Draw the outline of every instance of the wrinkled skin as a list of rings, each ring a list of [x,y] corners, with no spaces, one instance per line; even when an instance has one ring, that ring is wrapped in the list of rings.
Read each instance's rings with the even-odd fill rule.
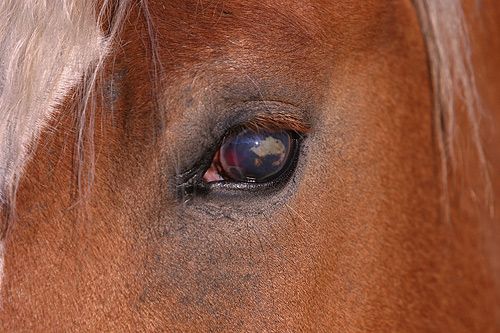
[[[451,203],[453,223],[441,221],[439,159],[432,122],[432,95],[426,48],[415,10],[410,1],[227,1],[219,3],[150,0],[150,9],[156,33],[157,61],[162,66],[156,85],[151,81],[154,64],[143,14],[134,7],[121,35],[123,45],[111,56],[99,88],[104,92],[95,116],[95,179],[86,196],[78,200],[74,169],[74,125],[70,97],[61,109],[53,131],[45,133],[20,185],[17,202],[18,218],[7,241],[6,278],[2,294],[1,331],[99,331],[150,330],[178,332],[414,332],[492,332],[498,330],[498,295],[493,286],[499,276],[490,263],[498,261],[485,239],[498,236],[498,227],[478,224],[455,196]],[[293,179],[282,188],[267,193],[212,193],[183,203],[176,195],[176,174],[189,168],[213,145],[230,119],[265,108],[266,102],[279,102],[277,107],[302,114],[312,124]],[[478,51],[479,86],[490,110],[498,110],[499,74],[491,69],[500,67],[499,61],[486,55],[500,53],[499,40],[489,41],[479,28],[473,35]],[[493,0],[481,3],[489,10],[484,29],[498,33],[500,14]],[[499,138],[488,132],[485,148],[494,168],[500,164],[493,147]],[[493,124],[498,124],[498,114],[492,114]]]

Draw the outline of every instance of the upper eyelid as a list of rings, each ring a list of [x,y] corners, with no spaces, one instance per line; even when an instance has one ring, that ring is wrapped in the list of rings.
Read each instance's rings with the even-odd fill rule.
[[[309,114],[304,108],[284,102],[271,100],[258,100],[256,101],[246,101],[239,103],[233,107],[225,108],[227,110],[217,112],[215,109],[213,113],[222,115],[222,119],[217,120],[212,118],[206,120],[218,122],[213,126],[214,133],[222,134],[227,132],[230,128],[234,128],[240,126],[244,126],[249,129],[256,128],[272,129],[285,128],[301,133],[307,133],[312,127],[309,119]]]
[[[296,133],[305,134],[309,132],[311,128],[310,124],[305,121],[301,118],[294,114],[288,113],[282,112],[284,113],[279,113],[267,114],[262,114],[258,115],[249,121],[243,124],[242,127],[252,130],[257,130],[261,129],[268,130],[288,130],[296,132]]]
[[[226,114],[226,119],[217,119],[218,117],[206,119],[206,124],[215,123],[209,131],[209,135],[205,134],[205,137],[211,137],[212,142],[206,145],[202,152],[200,149],[197,159],[192,161],[191,165],[187,165],[181,169],[185,173],[192,169],[209,153],[213,154],[226,136],[237,130],[244,128],[256,130],[262,129],[273,130],[291,130],[302,136],[309,133],[313,127],[308,119],[306,110],[291,104],[277,101],[249,101],[227,109],[226,112],[213,112],[216,114]]]
[[[202,112],[199,121],[199,128],[197,132],[192,131],[192,118],[184,127],[182,123],[176,126],[174,133],[178,133],[177,137],[183,137],[182,141],[177,142],[171,151],[173,152],[181,150],[192,152],[187,156],[183,156],[181,160],[176,156],[171,157],[177,160],[176,168],[172,169],[175,179],[174,186],[182,183],[196,172],[196,167],[206,159],[208,154],[211,158],[225,136],[229,134],[231,129],[235,129],[243,127],[252,129],[253,128],[287,129],[293,131],[301,137],[310,132],[313,128],[314,112],[310,108],[276,100],[252,100],[222,105],[213,109],[209,106],[210,112]],[[194,133],[198,133],[196,139],[189,139]],[[188,135],[185,133],[193,133]]]

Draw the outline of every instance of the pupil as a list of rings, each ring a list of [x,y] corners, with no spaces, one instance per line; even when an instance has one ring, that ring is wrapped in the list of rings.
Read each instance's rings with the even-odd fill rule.
[[[269,178],[278,174],[287,164],[290,154],[292,142],[292,138],[290,133],[285,131],[278,132],[264,131],[254,132],[245,130],[237,134],[229,137],[225,139],[220,149],[220,165],[225,175],[232,180],[241,181],[248,181],[262,182]]]

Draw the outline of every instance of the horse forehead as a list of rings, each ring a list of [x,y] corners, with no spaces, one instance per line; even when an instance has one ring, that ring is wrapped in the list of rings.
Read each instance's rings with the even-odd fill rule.
[[[315,0],[295,1],[273,0],[237,0],[215,1],[185,0],[149,0],[146,9],[134,19],[130,19],[123,40],[130,40],[124,46],[129,56],[129,67],[135,73],[148,73],[148,61],[158,61],[161,65],[161,91],[158,96],[162,104],[172,101],[196,106],[213,97],[222,97],[221,90],[227,88],[239,98],[248,98],[249,91],[257,90],[258,96],[283,100],[283,96],[300,96],[289,101],[321,99],[328,83],[333,64],[338,64],[360,51],[371,54],[383,44],[393,44],[403,24],[408,24],[408,5],[406,1],[380,1],[370,0],[359,2],[343,0]],[[146,38],[154,38],[155,55],[151,58],[149,53],[141,48],[147,44],[138,40]],[[147,87],[150,77],[136,75],[141,87]],[[144,22],[144,17],[148,18],[149,22]]]
[[[395,2],[385,2],[369,0],[361,2],[355,2],[343,0],[307,0],[303,1],[255,0],[204,1],[194,0],[165,2],[161,0],[151,1],[151,13],[158,28],[160,37],[167,41],[164,46],[174,50],[176,46],[184,49],[221,46],[234,47],[262,45],[269,49],[282,48],[300,50],[300,46],[316,45],[331,41],[332,37],[339,36],[334,32],[364,31],[372,26],[380,26],[383,20],[393,19],[394,7],[401,6]]]
[[[373,45],[391,42],[399,25],[397,21],[405,20],[398,15],[399,10],[405,2],[385,2],[370,0],[359,2],[340,0],[317,0],[295,1],[263,0],[244,0],[211,1],[189,0],[176,1],[150,0],[148,9],[155,32],[153,37],[157,39],[157,53],[163,69],[169,78],[176,76],[176,86],[184,79],[188,82],[196,81],[202,86],[208,83],[200,78],[200,73],[210,73],[211,77],[218,78],[220,74],[232,79],[242,71],[251,74],[252,78],[265,77],[274,82],[286,81],[293,77],[311,81],[316,73],[325,73],[331,65],[336,54],[340,58],[350,54],[350,50],[373,49]],[[135,59],[134,64],[140,66],[143,60]],[[137,29],[132,25],[131,30]]]

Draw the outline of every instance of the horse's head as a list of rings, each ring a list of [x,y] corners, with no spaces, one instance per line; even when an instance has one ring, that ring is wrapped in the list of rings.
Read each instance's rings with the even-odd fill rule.
[[[442,67],[471,66],[466,56],[454,62],[438,51],[458,28],[435,23],[439,19],[463,24],[459,4],[447,0],[449,13],[427,1],[190,1],[150,0],[106,7],[95,22],[98,33],[89,37],[97,49],[90,51],[86,81],[69,91],[54,112],[25,171],[17,192],[16,216],[6,239],[6,265],[0,328],[9,329],[75,329],[105,330],[150,329],[177,331],[343,331],[432,330],[494,327],[495,297],[491,294],[493,278],[480,245],[483,235],[471,216],[461,216],[459,199],[445,197],[451,148],[446,127],[451,123],[444,98],[448,82]],[[468,315],[463,314],[472,299],[475,305]],[[456,123],[469,124],[471,119],[465,116]],[[473,156],[484,157],[473,145]]]

